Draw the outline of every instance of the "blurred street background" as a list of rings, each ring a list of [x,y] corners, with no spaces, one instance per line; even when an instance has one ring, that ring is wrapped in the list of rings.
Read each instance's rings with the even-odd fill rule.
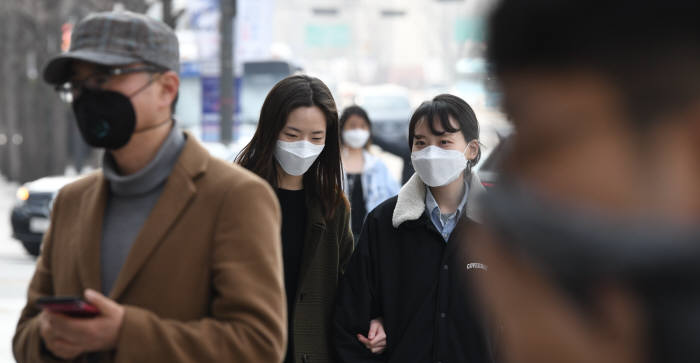
[[[85,146],[76,127],[70,105],[61,101],[52,88],[43,83],[41,71],[50,57],[69,48],[72,26],[90,12],[123,9],[144,13],[164,21],[175,29],[180,42],[181,62],[181,86],[176,114],[179,125],[202,140],[212,154],[231,161],[252,136],[263,100],[272,86],[286,76],[300,72],[320,78],[330,87],[340,111],[353,104],[364,106],[373,122],[373,133],[408,152],[407,133],[409,116],[421,102],[442,93],[452,93],[464,99],[474,108],[482,128],[481,142],[486,155],[495,147],[509,125],[498,110],[499,94],[487,74],[487,67],[482,57],[484,49],[483,19],[494,0],[68,0],[0,0],[0,120],[0,362],[11,361],[10,342],[35,261],[31,254],[38,254],[41,236],[48,226],[51,201],[61,187],[84,173],[99,167],[100,153]]]
[[[10,218],[10,211],[8,207],[12,205],[15,199],[16,184],[7,182],[0,176],[0,312],[0,362],[13,362],[11,347],[12,338],[19,314],[26,301],[26,290],[34,269],[35,259],[25,251],[20,243],[11,237],[12,231],[8,222]]]
[[[321,78],[331,89],[340,109],[355,103],[365,107],[379,132],[398,140],[406,133],[406,124],[413,109],[421,102],[443,92],[454,93],[472,105],[485,129],[504,126],[502,118],[496,111],[498,93],[486,75],[486,66],[482,57],[484,16],[493,0],[227,0],[61,0],[53,1],[27,0],[19,1],[1,0],[0,5],[0,37],[3,57],[0,61],[0,166],[0,173],[10,180],[24,182],[46,176],[82,171],[85,166],[96,167],[99,157],[83,143],[74,123],[70,105],[62,102],[41,79],[41,72],[49,57],[69,48],[72,26],[89,12],[119,9],[141,12],[163,20],[175,28],[180,41],[181,59],[181,87],[176,115],[180,125],[207,142],[222,143],[235,152],[251,138],[263,99],[271,87],[280,79],[297,71]],[[484,142],[489,147],[488,134]]]

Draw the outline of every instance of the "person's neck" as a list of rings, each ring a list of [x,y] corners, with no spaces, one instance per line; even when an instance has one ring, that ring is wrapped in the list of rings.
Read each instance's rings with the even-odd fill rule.
[[[154,159],[160,148],[167,138],[173,126],[172,124],[168,127],[164,126],[155,128],[139,134],[133,134],[128,144],[122,148],[109,151],[114,159],[121,175],[131,175],[141,170],[145,167]]]
[[[344,156],[346,156],[351,159],[360,158],[364,157],[363,156],[363,149],[361,148],[357,149],[355,148],[351,148],[346,146],[345,148],[344,146]]]
[[[356,149],[345,147],[343,149],[341,160],[342,159],[344,171],[351,174],[358,173],[362,173],[364,166],[364,162],[363,149]]]
[[[278,176],[278,188],[286,190],[301,190],[304,188],[303,181],[303,174],[298,176],[291,175],[287,173],[276,163],[277,172]]]
[[[437,203],[441,213],[444,214],[449,214],[455,212],[458,208],[464,194],[466,192],[464,184],[464,176],[462,173],[459,178],[452,182],[446,185],[438,187],[430,187],[431,192]]]

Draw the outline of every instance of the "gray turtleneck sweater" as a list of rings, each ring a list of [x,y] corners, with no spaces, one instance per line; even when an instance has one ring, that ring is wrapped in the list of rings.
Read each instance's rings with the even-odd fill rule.
[[[169,135],[161,146],[155,157],[146,167],[134,174],[125,176],[120,174],[114,160],[109,152],[104,153],[103,166],[103,173],[109,184],[109,193],[103,223],[100,260],[102,291],[105,295],[109,294],[126,259],[132,245],[155,204],[159,198],[185,143],[185,138],[183,134],[177,127],[173,127]]]

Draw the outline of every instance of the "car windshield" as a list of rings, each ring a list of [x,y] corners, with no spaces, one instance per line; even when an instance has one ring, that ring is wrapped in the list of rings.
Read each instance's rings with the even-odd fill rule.
[[[369,111],[405,110],[411,108],[411,106],[408,99],[404,97],[398,96],[370,96],[362,98],[361,102],[362,106]]]
[[[260,110],[269,91],[279,80],[283,79],[286,75],[281,73],[260,73],[256,74],[248,74],[243,76],[243,84],[241,96],[241,106],[242,116],[241,118],[244,123],[250,123],[254,124],[258,122]]]

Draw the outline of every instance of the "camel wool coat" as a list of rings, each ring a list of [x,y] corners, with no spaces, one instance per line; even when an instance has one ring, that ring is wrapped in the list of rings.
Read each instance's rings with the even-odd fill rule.
[[[115,350],[81,355],[74,361],[105,362],[280,362],[285,352],[287,323],[280,236],[281,218],[276,196],[266,182],[242,168],[214,158],[190,135],[186,134],[187,141],[166,183],[162,193],[135,240],[109,297],[126,308]],[[41,296],[82,296],[86,288],[100,291],[100,245],[102,224],[109,186],[102,173],[98,171],[63,188],[54,202],[50,227],[43,240],[43,249],[30,284],[27,303],[21,315],[13,341],[13,351],[18,362],[56,362],[44,345],[39,332],[39,310],[34,304]]]

